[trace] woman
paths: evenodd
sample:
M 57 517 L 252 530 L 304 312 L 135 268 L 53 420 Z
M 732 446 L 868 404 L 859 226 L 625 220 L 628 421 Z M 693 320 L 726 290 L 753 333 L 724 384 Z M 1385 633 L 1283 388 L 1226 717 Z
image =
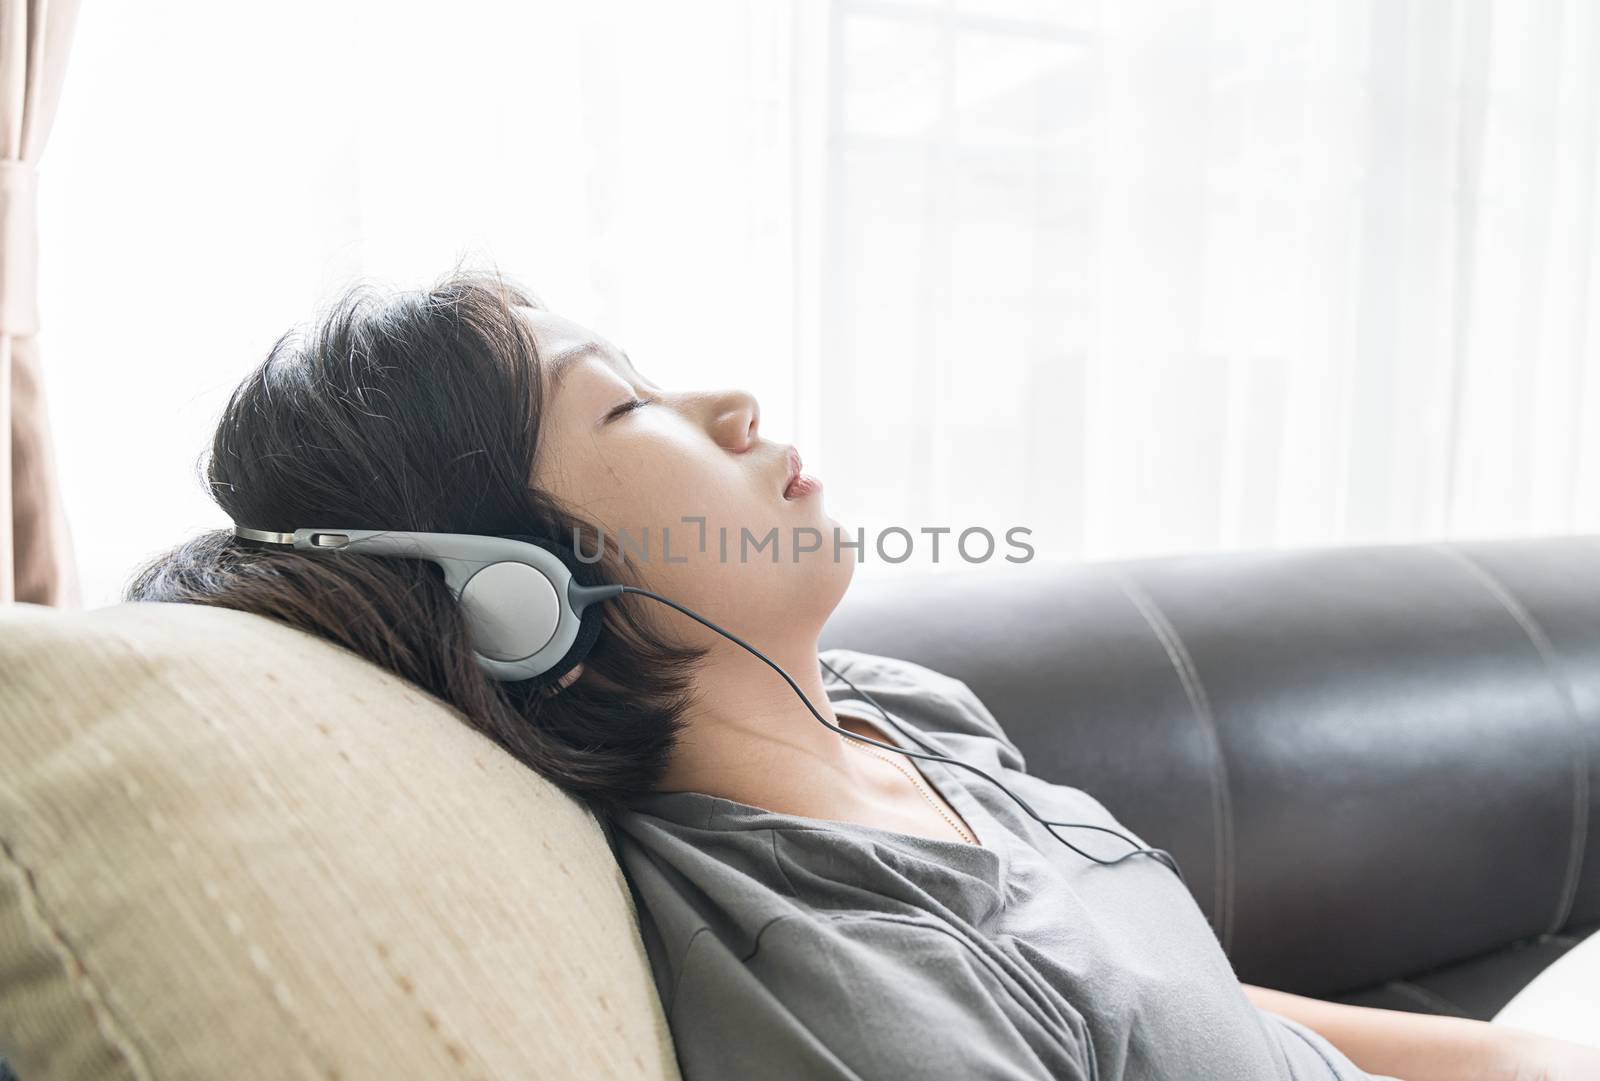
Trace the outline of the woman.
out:
M 493 684 L 474 664 L 459 609 L 431 562 L 259 549 L 221 531 L 201 536 L 149 564 L 128 588 L 127 600 L 199 602 L 255 611 L 330 638 L 431 691 L 536 771 L 589 801 L 603 819 L 637 902 L 645 942 L 686 1078 L 943 1078 L 1510 1079 L 1592 1077 L 1600 1053 L 1483 1023 L 1336 1005 L 1240 985 L 1183 882 L 1149 854 L 1105 866 L 1067 849 L 1001 791 L 966 770 L 881 749 L 828 728 L 768 665 L 726 638 L 652 600 L 629 594 L 605 604 L 603 632 L 583 663 L 555 679 Z M 234 522 L 268 530 L 323 525 L 574 538 L 608 581 L 642 584 L 710 618 L 781 665 L 826 722 L 887 747 L 912 747 L 914 735 L 1005 783 L 1046 818 L 1121 828 L 1107 810 L 1080 790 L 1034 779 L 1000 725 L 964 684 L 909 662 L 838 649 L 818 658 L 819 631 L 852 580 L 852 550 L 793 546 L 802 528 L 835 536 L 817 482 L 800 477 L 791 449 L 763 438 L 758 403 L 744 392 L 668 390 L 640 374 L 621 350 L 496 277 L 456 271 L 428 290 L 386 298 L 357 286 L 306 333 L 285 335 L 233 395 L 217 429 L 206 473 L 212 494 Z M 1143 842 L 1079 829 L 1073 843 L 1107 861 Z M 777 532 L 778 550 L 746 547 Z

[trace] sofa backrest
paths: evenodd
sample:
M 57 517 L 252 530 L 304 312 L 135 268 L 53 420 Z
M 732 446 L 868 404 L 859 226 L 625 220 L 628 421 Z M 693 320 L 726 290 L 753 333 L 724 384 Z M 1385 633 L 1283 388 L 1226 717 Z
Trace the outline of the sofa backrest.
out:
M 330 1078 L 677 1078 L 677 1068 L 626 884 L 595 818 L 577 801 L 535 775 L 429 695 L 333 644 L 259 616 L 212 607 L 131 603 L 79 613 L 23 604 L 0 608 L 0 1051 L 24 1081 Z
M 1148 842 L 1171 850 L 1242 980 L 1305 993 L 1332 994 L 1485 952 L 1520 938 L 1600 920 L 1600 536 L 1218 553 L 1079 564 L 1027 563 L 923 577 L 866 578 L 854 583 L 820 643 L 906 658 L 963 680 L 985 702 L 1025 754 L 1030 773 L 1089 792 Z

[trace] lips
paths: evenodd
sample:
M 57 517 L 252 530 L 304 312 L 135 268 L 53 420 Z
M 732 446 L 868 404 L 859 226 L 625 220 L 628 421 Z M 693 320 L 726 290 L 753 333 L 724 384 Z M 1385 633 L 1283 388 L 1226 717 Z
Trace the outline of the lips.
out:
M 798 451 L 792 445 L 787 451 L 788 467 L 783 495 L 786 500 L 795 500 L 820 489 L 820 481 L 801 472 L 802 464 Z
M 786 499 L 788 489 L 802 472 L 802 462 L 796 447 L 791 446 L 787 448 L 786 458 L 787 468 L 784 487 L 784 491 Z

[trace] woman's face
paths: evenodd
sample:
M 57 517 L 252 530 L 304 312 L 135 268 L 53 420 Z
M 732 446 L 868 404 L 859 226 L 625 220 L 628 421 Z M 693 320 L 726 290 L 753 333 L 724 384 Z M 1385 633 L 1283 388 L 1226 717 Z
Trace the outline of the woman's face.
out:
M 627 560 L 642 583 L 741 634 L 815 637 L 849 584 L 857 556 L 852 547 L 835 554 L 835 528 L 846 541 L 855 539 L 825 513 L 821 488 L 785 498 L 791 471 L 789 446 L 762 438 L 758 401 L 742 390 L 667 390 L 638 373 L 619 349 L 585 327 L 546 310 L 517 308 L 533 331 L 545 378 L 545 397 L 532 484 L 563 502 L 569 512 L 604 529 L 608 549 L 615 551 L 626 533 L 633 546 Z M 707 633 L 684 616 L 661 621 L 675 638 L 702 641 Z

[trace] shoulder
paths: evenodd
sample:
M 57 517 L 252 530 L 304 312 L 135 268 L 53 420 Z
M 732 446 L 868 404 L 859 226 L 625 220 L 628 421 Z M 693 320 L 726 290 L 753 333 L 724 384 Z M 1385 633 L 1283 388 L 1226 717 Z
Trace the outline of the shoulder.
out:
M 909 660 L 836 647 L 819 653 L 830 700 L 837 703 L 864 697 L 855 692 L 864 692 L 900 718 L 929 733 L 967 736 L 994 742 L 1002 765 L 1025 773 L 1024 757 L 1001 723 L 964 681 Z

